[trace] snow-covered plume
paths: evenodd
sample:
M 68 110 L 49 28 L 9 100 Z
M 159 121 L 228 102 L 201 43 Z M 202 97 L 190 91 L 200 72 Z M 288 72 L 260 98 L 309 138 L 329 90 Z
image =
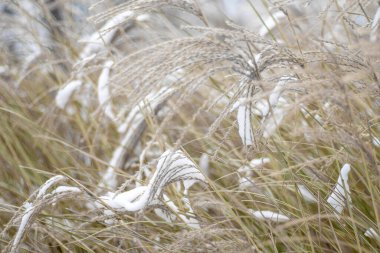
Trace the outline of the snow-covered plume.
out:
M 34 200 L 31 202 L 28 201 L 23 204 L 23 208 L 26 209 L 21 213 L 16 213 L 9 222 L 5 229 L 4 229 L 2 233 L 2 237 L 7 232 L 9 227 L 19 222 L 17 233 L 9 244 L 6 252 L 16 253 L 25 235 L 32 224 L 35 216 L 45 207 L 52 204 L 55 204 L 58 200 L 70 197 L 73 197 L 73 194 L 77 194 L 81 192 L 80 188 L 75 187 L 65 186 L 60 186 L 58 187 L 50 193 L 47 192 L 49 189 L 58 183 L 67 179 L 66 176 L 58 175 L 51 178 L 44 183 L 38 190 Z
M 159 201 L 159 197 L 162 196 L 165 186 L 173 182 L 187 180 L 191 179 L 205 182 L 206 180 L 193 162 L 181 151 L 172 151 L 168 150 L 161 155 L 158 162 L 155 173 L 146 186 L 140 186 L 129 191 L 116 195 L 113 193 L 109 193 L 105 196 L 101 197 L 102 200 L 112 207 L 118 209 L 122 209 L 126 211 L 135 212 L 139 211 L 153 204 L 157 204 Z

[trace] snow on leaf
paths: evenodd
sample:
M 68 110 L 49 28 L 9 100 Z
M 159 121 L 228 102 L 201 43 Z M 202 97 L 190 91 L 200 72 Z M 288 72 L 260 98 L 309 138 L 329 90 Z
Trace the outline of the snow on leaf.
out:
M 200 158 L 199 161 L 199 167 L 202 172 L 207 175 L 209 167 L 209 158 L 207 154 L 203 153 Z M 184 195 L 188 195 L 188 191 L 194 184 L 198 182 L 198 180 L 190 179 L 183 181 L 184 187 Z
M 238 170 L 239 173 L 244 173 L 248 174 L 249 172 L 251 175 L 252 169 L 250 166 L 244 165 L 245 166 L 241 166 Z
M 76 62 L 73 66 L 73 68 L 80 69 L 86 65 L 86 64 L 94 59 L 95 59 L 96 55 L 97 54 L 93 54 L 89 56 L 81 59 Z
M 377 36 L 380 20 L 380 7 L 378 7 L 372 22 L 371 26 L 370 41 L 375 42 L 377 40 Z
M 167 98 L 173 94 L 175 90 L 167 87 L 162 87 L 158 92 L 154 91 L 150 93 L 137 105 L 131 109 L 125 122 L 118 127 L 118 132 L 123 133 L 127 130 L 133 132 L 136 127 L 138 127 L 140 122 L 145 120 L 142 112 L 147 111 L 150 113 L 154 112 L 159 105 L 164 102 Z
M 314 196 L 305 185 L 299 185 L 297 184 L 296 186 L 301 195 L 305 201 L 312 203 L 316 203 L 317 201 L 317 200 Z
M 36 198 L 39 199 L 43 197 L 46 193 L 46 192 L 50 187 L 59 182 L 63 180 L 68 179 L 64 176 L 60 175 L 57 175 L 49 179 L 40 187 Z
M 249 166 L 246 165 L 241 167 L 238 169 L 239 181 L 239 188 L 241 189 L 245 189 L 255 185 L 255 183 L 253 177 L 252 179 L 253 174 L 253 170 L 252 169 L 256 168 L 270 162 L 270 159 L 268 158 L 257 158 L 259 159 L 254 159 L 249 162 Z
M 177 217 L 173 214 L 168 212 L 167 211 L 160 208 L 155 208 L 154 211 L 155 214 L 162 219 L 168 223 L 172 223 L 176 218 Z
M 100 29 L 101 32 L 96 32 L 87 40 L 80 40 L 86 43 L 85 47 L 82 51 L 80 55 L 80 59 L 88 59 L 91 55 L 99 53 L 107 45 L 111 42 L 113 38 L 117 31 L 117 26 L 124 22 L 126 20 L 134 15 L 134 12 L 130 11 L 125 11 L 115 16 L 106 22 Z
M 142 113 L 145 109 L 145 114 L 152 114 L 167 98 L 173 94 L 175 90 L 167 87 L 164 87 L 157 92 L 153 92 L 147 95 L 144 100 L 140 102 L 138 106 L 133 107 L 129 113 L 127 118 L 123 124 L 119 125 L 118 130 L 119 133 L 125 133 L 118 147 L 114 151 L 108 167 L 106 171 L 103 175 L 102 180 L 99 184 L 100 188 L 105 186 L 111 189 L 116 189 L 117 179 L 116 181 L 117 176 L 115 172 L 115 168 L 120 168 L 122 165 L 131 143 L 133 143 L 134 139 L 138 135 L 140 131 L 143 131 L 144 127 L 143 125 L 145 121 L 144 114 Z
M 271 108 L 274 109 L 279 102 L 283 103 L 287 101 L 281 97 L 281 94 L 287 82 L 294 80 L 298 80 L 297 79 L 291 76 L 282 76 L 279 80 L 277 84 L 272 91 L 268 99 L 264 99 L 264 98 L 257 101 L 254 107 L 253 113 L 259 116 L 267 116 L 270 112 Z
M 182 220 L 190 227 L 196 229 L 200 229 L 200 225 L 198 220 L 195 218 L 194 217 L 194 212 L 192 208 L 189 200 L 187 197 L 184 197 L 183 196 L 182 201 L 185 205 L 185 207 L 189 210 L 185 213 L 186 215 L 179 214 L 181 215 L 179 215 Z
M 264 117 L 261 122 L 263 131 L 263 137 L 268 138 L 273 135 L 276 130 L 281 123 L 288 110 L 287 107 L 288 103 L 285 98 L 281 97 L 281 94 L 284 89 L 284 87 L 288 82 L 294 80 L 298 80 L 291 76 L 287 76 L 282 76 L 279 80 L 277 84 L 270 94 L 268 99 L 262 99 L 256 102 L 251 112 L 257 115 Z
M 246 177 L 242 177 L 240 178 L 239 179 L 239 189 L 242 189 L 243 190 L 254 186 L 255 185 L 255 181 L 253 179 L 249 179 Z
M 6 65 L 0 65 L 0 75 L 7 74 L 9 71 L 9 67 Z
M 118 167 L 119 166 L 114 166 L 116 163 L 116 165 L 120 163 L 118 162 L 121 161 L 122 157 L 121 155 L 123 150 L 123 146 L 121 144 L 114 152 L 111 160 L 110 165 L 104 173 L 103 173 L 101 181 L 98 185 L 100 187 L 106 187 L 110 189 L 115 189 L 117 186 L 117 175 L 114 168 Z
M 28 224 L 30 224 L 32 217 L 35 212 L 36 208 L 34 207 L 36 206 L 30 205 L 24 212 L 17 232 L 13 240 L 12 245 L 10 252 L 17 252 L 17 248 L 21 241 L 27 229 Z
M 287 103 L 285 99 L 281 98 L 280 97 L 278 106 L 275 107 L 269 117 L 263 120 L 262 124 L 263 132 L 263 136 L 264 138 L 268 138 L 270 137 L 274 134 L 278 127 L 281 123 L 287 111 L 288 110 L 284 107 Z
M 273 91 L 269 97 L 269 101 L 272 107 L 276 105 L 280 98 L 281 92 L 283 91 L 284 87 L 289 81 L 293 81 L 297 80 L 297 79 L 291 76 L 282 76 L 279 80 Z
M 54 190 L 53 189 L 52 194 L 58 194 L 66 192 L 79 193 L 82 191 L 77 187 L 67 186 L 59 186 Z
M 260 220 L 264 220 L 278 222 L 285 222 L 290 220 L 290 218 L 289 217 L 282 214 L 277 213 L 270 211 L 255 211 L 251 209 L 249 209 L 249 213 L 253 215 L 256 219 Z
M 327 201 L 335 210 L 336 214 L 341 214 L 346 204 L 346 199 L 348 203 L 351 203 L 350 191 L 348 183 L 348 175 L 350 171 L 350 166 L 349 164 L 345 164 L 342 168 L 336 184 L 331 194 L 328 198 Z M 346 197 L 346 193 L 347 195 L 347 200 Z
M 139 15 L 136 17 L 136 21 L 141 22 L 145 22 L 150 20 L 151 19 L 151 15 L 147 14 L 143 14 Z
M 202 171 L 204 174 L 208 174 L 209 168 L 209 163 L 210 163 L 209 159 L 209 155 L 205 153 L 203 153 L 200 158 L 199 161 L 199 166 Z
M 285 18 L 286 17 L 284 13 L 281 11 L 277 11 L 270 17 L 264 21 L 265 25 L 260 28 L 259 33 L 260 36 L 266 36 L 269 32 L 270 31 L 275 28 L 278 22 L 280 22 L 280 20 Z
M 186 212 L 185 215 L 180 212 L 179 208 L 175 205 L 173 201 L 172 201 L 164 194 L 163 196 L 165 203 L 170 209 L 173 213 L 176 213 L 181 220 L 190 227 L 192 228 L 199 229 L 200 227 L 199 222 L 197 219 L 193 218 L 193 209 L 192 209 L 189 201 L 187 197 L 182 198 L 182 202 L 186 205 L 185 206 L 189 211 Z
M 23 238 L 27 232 L 28 228 L 30 227 L 33 222 L 35 215 L 39 213 L 44 206 L 51 204 L 55 204 L 59 199 L 55 197 L 58 193 L 69 192 L 80 192 L 79 188 L 75 187 L 64 186 L 60 186 L 50 194 L 46 194 L 46 191 L 55 184 L 61 181 L 66 179 L 66 176 L 58 175 L 51 178 L 44 183 L 39 189 L 36 196 L 35 200 L 32 202 L 26 202 L 22 205 L 26 210 L 21 214 L 20 223 L 17 232 L 12 241 L 10 248 L 7 252 L 18 252 L 18 248 L 21 243 Z M 17 214 L 10 220 L 12 221 L 17 220 L 19 214 Z M 63 195 L 60 197 L 68 197 L 71 195 Z M 5 231 L 2 232 L 5 233 Z
M 368 228 L 365 232 L 364 234 L 366 237 L 375 239 L 380 240 L 380 236 L 378 232 L 373 228 Z
M 254 109 L 252 111 L 255 115 L 262 116 L 262 117 L 268 115 L 268 114 L 270 111 L 270 106 L 267 100 L 265 99 L 261 99 L 255 103 Z
M 253 168 L 255 168 L 259 166 L 261 166 L 265 164 L 270 162 L 270 159 L 265 157 L 262 158 L 254 159 L 250 161 L 249 165 Z
M 64 87 L 60 89 L 56 95 L 55 100 L 56 104 L 59 108 L 64 109 L 68 102 L 69 102 L 70 98 L 74 92 L 80 88 L 82 84 L 82 81 L 80 80 L 73 80 L 65 85 Z
M 184 180 L 184 195 L 188 195 L 188 192 L 191 187 L 198 181 L 196 180 L 191 179 L 187 180 Z
M 103 69 L 99 77 L 98 82 L 98 98 L 101 108 L 103 108 L 105 115 L 111 119 L 111 120 L 115 121 L 115 116 L 113 112 L 112 113 L 111 98 L 109 87 L 109 79 L 110 69 L 113 65 L 113 61 L 106 61 L 104 65 Z
M 135 201 L 147 190 L 147 186 L 141 186 L 133 189 L 116 195 L 112 192 L 108 192 L 107 195 L 100 197 L 100 199 L 107 203 L 109 206 L 115 209 L 120 209 L 124 208 L 125 203 L 130 205 Z
M 380 139 L 374 136 L 373 135 L 372 141 L 373 145 L 377 146 L 375 147 L 380 147 Z
M 253 144 L 253 134 L 251 124 L 251 111 L 250 104 L 240 104 L 238 108 L 237 118 L 239 130 L 239 134 L 242 141 L 245 146 L 248 146 Z

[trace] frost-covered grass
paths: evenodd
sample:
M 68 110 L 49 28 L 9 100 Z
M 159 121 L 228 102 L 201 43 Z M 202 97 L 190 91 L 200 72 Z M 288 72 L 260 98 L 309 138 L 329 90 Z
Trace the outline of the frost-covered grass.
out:
M 380 7 L 377 1 L 324 0 L 320 1 L 186 0 L 169 0 L 99 1 L 20 1 L 0 3 L 0 251 L 8 252 L 380 252 L 380 124 Z

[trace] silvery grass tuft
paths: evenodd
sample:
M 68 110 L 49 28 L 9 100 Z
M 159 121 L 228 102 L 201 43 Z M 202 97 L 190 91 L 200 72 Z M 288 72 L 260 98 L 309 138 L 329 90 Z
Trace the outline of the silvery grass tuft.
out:
M 150 0 L 106 1 L 22 0 L 0 3 L 0 247 L 2 252 L 361 252 L 380 252 L 379 178 L 380 172 L 380 50 L 379 35 L 380 5 L 379 1 L 329 0 L 316 1 L 296 0 L 283 1 L 271 0 Z

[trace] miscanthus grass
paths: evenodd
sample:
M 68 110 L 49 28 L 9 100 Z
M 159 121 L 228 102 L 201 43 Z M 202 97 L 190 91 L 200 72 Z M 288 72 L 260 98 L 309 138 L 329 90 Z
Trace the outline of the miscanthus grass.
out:
M 24 0 L 0 3 L 0 248 L 2 252 L 374 252 L 380 251 L 380 83 L 379 2 L 370 0 L 272 1 L 131 0 L 127 1 L 35 1 Z

